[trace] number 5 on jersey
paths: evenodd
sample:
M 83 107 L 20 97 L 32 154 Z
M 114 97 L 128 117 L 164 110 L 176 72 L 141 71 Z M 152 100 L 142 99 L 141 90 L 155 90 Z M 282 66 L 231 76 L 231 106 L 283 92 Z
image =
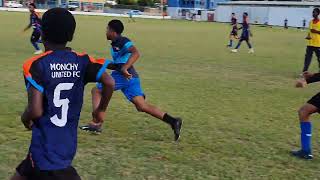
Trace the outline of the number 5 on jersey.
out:
M 57 114 L 50 118 L 51 122 L 57 126 L 59 127 L 63 127 L 66 125 L 67 121 L 68 112 L 69 106 L 69 102 L 70 102 L 68 98 L 62 99 L 60 99 L 61 90 L 62 91 L 67 90 L 71 90 L 74 84 L 75 83 L 61 83 L 57 85 L 54 91 L 54 95 L 53 102 L 55 106 L 56 107 L 60 108 L 61 106 L 61 118 L 58 118 Z

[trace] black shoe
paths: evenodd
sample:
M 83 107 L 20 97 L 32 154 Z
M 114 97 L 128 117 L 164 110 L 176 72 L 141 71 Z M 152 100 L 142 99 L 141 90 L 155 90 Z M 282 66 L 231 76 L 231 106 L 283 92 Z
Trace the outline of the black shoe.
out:
M 94 133 L 101 133 L 102 131 L 101 127 L 100 126 L 96 126 L 88 124 L 88 125 L 81 126 L 79 127 L 80 129 L 81 130 Z
M 180 118 L 176 118 L 176 122 L 173 124 L 171 126 L 174 132 L 175 137 L 174 138 L 175 141 L 178 141 L 179 140 L 182 126 L 182 119 Z
M 296 157 L 299 158 L 307 160 L 311 160 L 313 159 L 313 155 L 310 153 L 308 153 L 302 150 L 298 150 L 300 151 L 293 151 L 292 150 L 291 155 Z

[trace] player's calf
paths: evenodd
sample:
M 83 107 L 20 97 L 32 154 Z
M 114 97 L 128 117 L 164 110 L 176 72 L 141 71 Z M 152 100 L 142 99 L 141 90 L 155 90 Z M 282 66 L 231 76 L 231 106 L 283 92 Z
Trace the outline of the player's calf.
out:
M 136 108 L 139 112 L 143 112 L 155 117 L 169 124 L 174 132 L 174 140 L 177 141 L 179 140 L 181 132 L 182 124 L 182 119 L 180 118 L 175 118 L 171 116 L 167 113 L 162 112 L 161 110 L 156 107 L 145 102 L 144 98 L 136 97 L 135 99 L 134 97 L 133 103 L 135 104 Z
M 291 154 L 292 155 L 299 158 L 310 160 L 313 158 L 312 153 L 311 143 L 312 135 L 312 124 L 310 120 L 310 116 L 318 111 L 318 108 L 315 106 L 311 104 L 307 103 L 298 110 L 298 114 L 300 121 L 301 136 L 300 137 L 301 145 L 301 149 L 297 151 L 292 151 Z

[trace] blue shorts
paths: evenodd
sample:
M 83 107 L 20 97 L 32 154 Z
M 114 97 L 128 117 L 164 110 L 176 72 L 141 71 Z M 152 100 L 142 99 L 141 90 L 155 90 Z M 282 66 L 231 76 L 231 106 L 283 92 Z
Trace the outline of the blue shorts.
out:
M 123 75 L 118 72 L 114 71 L 111 75 L 113 78 L 115 82 L 115 91 L 120 90 L 121 90 L 128 100 L 132 102 L 133 98 L 138 96 L 142 96 L 145 97 L 145 95 L 141 87 L 140 78 L 131 78 L 130 80 L 126 79 Z M 100 89 L 102 88 L 102 84 L 101 83 L 97 83 L 97 88 Z

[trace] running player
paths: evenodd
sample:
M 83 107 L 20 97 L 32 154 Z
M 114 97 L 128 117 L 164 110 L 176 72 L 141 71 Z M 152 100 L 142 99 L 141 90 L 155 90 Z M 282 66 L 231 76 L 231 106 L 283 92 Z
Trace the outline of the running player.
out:
M 41 18 L 39 13 L 35 11 L 36 7 L 37 6 L 33 3 L 30 3 L 28 6 L 30 13 L 30 22 L 26 28 L 23 30 L 26 31 L 32 27 L 33 29 L 33 31 L 30 39 L 31 41 L 31 43 L 35 49 L 34 55 L 35 54 L 41 54 L 42 52 L 42 51 L 39 47 L 38 43 L 40 43 L 41 31 Z
M 146 113 L 156 118 L 157 118 L 170 125 L 174 132 L 174 140 L 177 141 L 180 136 L 180 130 L 182 125 L 182 121 L 180 118 L 176 118 L 162 111 L 158 108 L 146 102 L 144 93 L 141 87 L 140 78 L 133 65 L 138 59 L 140 55 L 137 49 L 133 44 L 131 40 L 121 35 L 124 30 L 124 26 L 120 20 L 111 20 L 108 24 L 106 35 L 107 35 L 107 39 L 111 41 L 111 52 L 113 59 L 113 63 L 107 67 L 113 70 L 112 75 L 115 81 L 115 90 L 121 90 L 128 100 L 133 103 L 138 111 Z M 88 131 L 99 132 L 101 131 L 102 122 L 94 118 L 88 125 L 80 126 L 80 129 Z M 102 97 L 100 83 L 97 87 L 92 89 L 92 93 L 93 109 L 96 109 Z

